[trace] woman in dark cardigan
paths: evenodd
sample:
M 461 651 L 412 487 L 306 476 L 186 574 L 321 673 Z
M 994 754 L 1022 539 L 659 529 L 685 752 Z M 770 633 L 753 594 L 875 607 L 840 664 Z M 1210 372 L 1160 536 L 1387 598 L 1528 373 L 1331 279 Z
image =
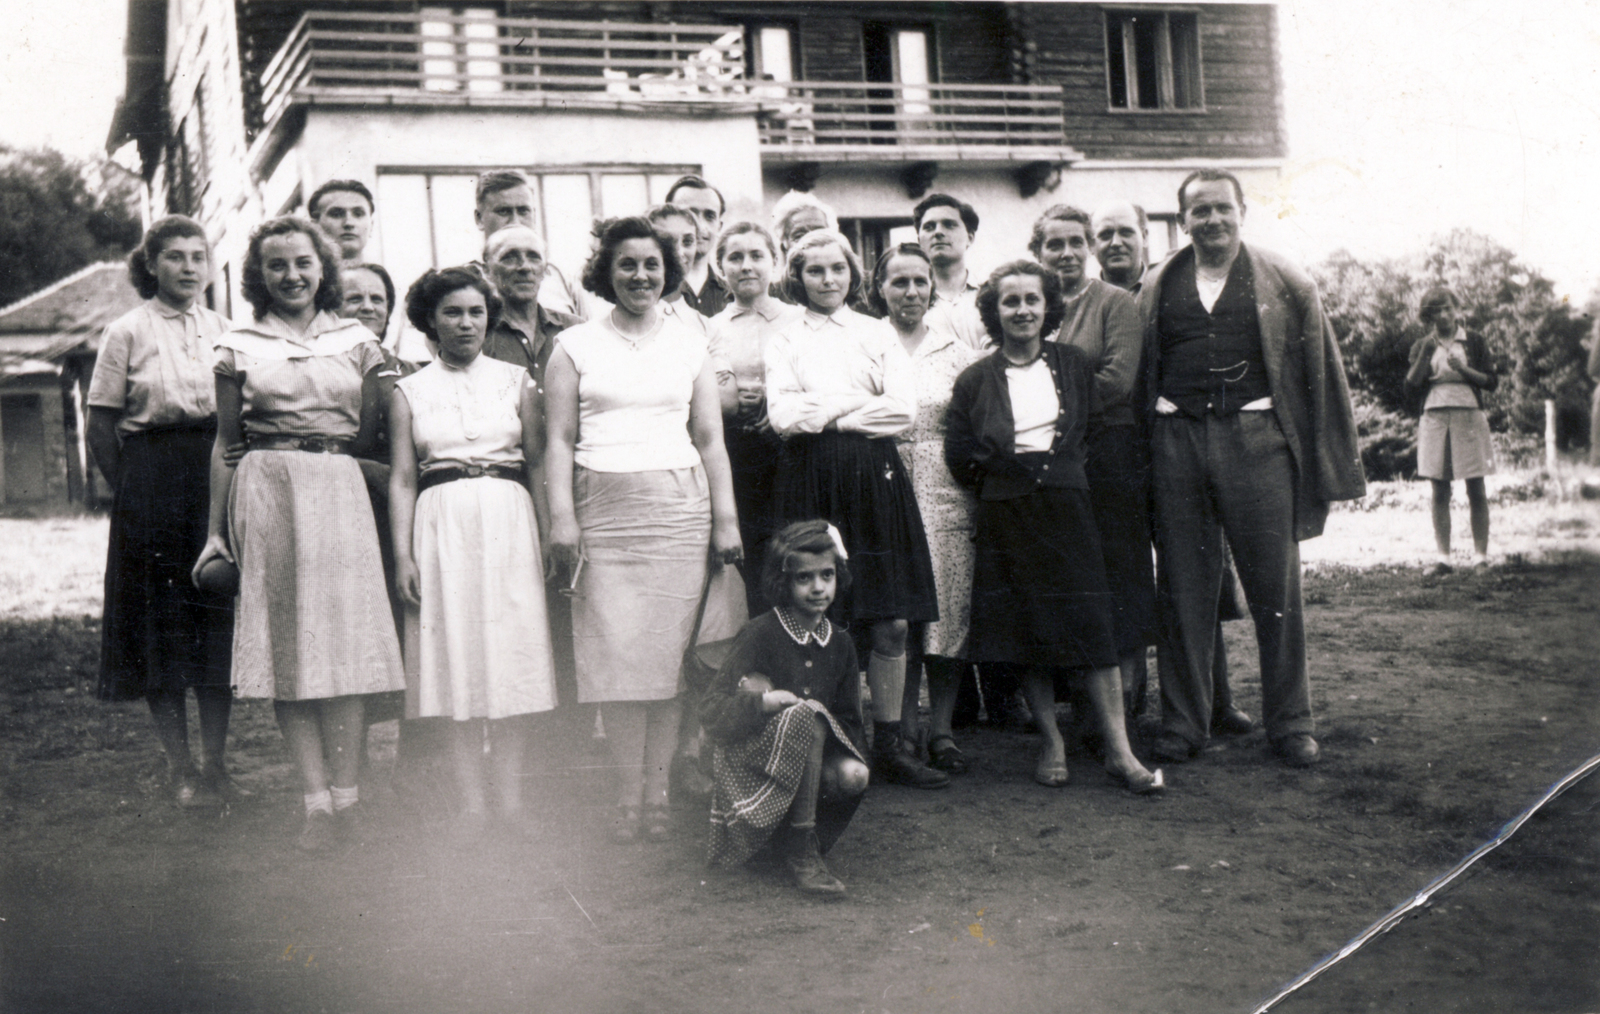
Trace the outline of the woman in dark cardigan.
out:
M 1030 704 L 1045 742 L 1033 778 L 1051 788 L 1066 784 L 1065 744 L 1055 721 L 1054 676 L 1060 669 L 1083 681 L 1101 727 L 1108 772 L 1137 794 L 1161 789 L 1162 773 L 1146 770 L 1133 755 L 1126 732 L 1109 593 L 1084 470 L 1086 428 L 1094 403 L 1094 366 L 1079 348 L 1041 339 L 1060 325 L 1064 312 L 1057 276 L 1032 261 L 1016 261 L 998 268 L 978 293 L 979 316 L 1001 348 L 966 369 L 956 381 L 947 421 L 945 456 L 953 477 L 979 495 L 976 525 L 977 554 L 972 601 L 970 655 L 978 661 L 1021 667 Z
M 1417 437 L 1418 476 L 1433 482 L 1432 517 L 1441 567 L 1447 570 L 1451 549 L 1450 501 L 1452 480 L 1465 480 L 1474 545 L 1480 559 L 1488 552 L 1489 516 L 1484 477 L 1494 471 L 1488 424 L 1482 405 L 1482 392 L 1495 390 L 1499 380 L 1492 371 L 1486 344 L 1479 334 L 1466 332 L 1460 323 L 1460 306 L 1450 289 L 1438 286 L 1425 293 L 1419 308 L 1420 321 L 1431 330 L 1412 346 L 1406 384 L 1412 390 L 1426 391 Z

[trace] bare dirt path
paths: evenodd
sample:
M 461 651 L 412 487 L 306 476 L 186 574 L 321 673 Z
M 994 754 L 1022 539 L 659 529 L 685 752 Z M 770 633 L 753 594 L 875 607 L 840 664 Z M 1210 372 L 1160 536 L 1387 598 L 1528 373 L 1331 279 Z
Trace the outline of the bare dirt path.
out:
M 1219 744 L 1197 762 L 1171 769 L 1166 798 L 1133 799 L 1078 756 L 1068 788 L 1048 791 L 1029 781 L 1035 737 L 985 728 L 962 736 L 974 769 L 946 793 L 875 788 L 831 860 L 852 894 L 838 905 L 802 900 L 772 871 L 708 874 L 701 865 L 702 822 L 684 814 L 673 843 L 620 847 L 606 841 L 604 755 L 579 750 L 535 781 L 549 819 L 544 841 L 453 847 L 442 824 L 413 816 L 380 792 L 364 844 L 335 857 L 306 861 L 289 848 L 299 806 L 268 708 L 240 707 L 232 753 L 255 799 L 223 816 L 176 813 L 160 794 L 158 757 L 143 709 L 92 701 L 98 624 L 78 619 L 0 623 L 5 795 L 0 817 L 0 1009 L 7 1011 L 747 1011 L 976 1012 L 1067 1009 L 1085 1012 L 1244 1011 L 1470 851 L 1556 778 L 1600 750 L 1600 563 L 1581 561 L 1461 572 L 1433 581 L 1412 568 L 1319 569 L 1307 578 L 1314 692 L 1326 762 L 1300 773 L 1269 760 L 1261 734 Z M 1439 903 L 1451 914 L 1410 922 L 1384 940 L 1415 939 L 1476 967 L 1421 952 L 1396 958 L 1383 976 L 1362 967 L 1283 1010 L 1595 1010 L 1600 948 L 1592 886 L 1597 827 L 1579 795 L 1546 825 L 1560 831 L 1562 855 L 1587 847 L 1587 865 L 1529 877 L 1509 860 Z M 1259 715 L 1247 623 L 1228 627 L 1244 707 Z M 1512 966 L 1536 957 L 1551 985 L 1532 1005 Z M 1398 993 L 1415 967 L 1423 992 Z M 1533 838 L 1521 862 L 1546 862 Z M 1435 923 L 1456 929 L 1437 945 Z

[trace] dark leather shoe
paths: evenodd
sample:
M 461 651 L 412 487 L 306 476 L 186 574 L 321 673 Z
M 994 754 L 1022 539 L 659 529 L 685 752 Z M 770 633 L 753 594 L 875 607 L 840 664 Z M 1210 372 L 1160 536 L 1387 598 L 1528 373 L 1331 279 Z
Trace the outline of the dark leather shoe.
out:
M 1294 734 L 1282 738 L 1273 744 L 1274 750 L 1287 765 L 1300 768 L 1311 767 L 1319 761 L 1320 749 L 1315 739 L 1309 734 Z
M 822 857 L 819 842 L 814 828 L 791 828 L 785 829 L 789 837 L 785 845 L 785 864 L 793 876 L 797 887 L 806 893 L 838 898 L 846 892 L 845 885 L 830 873 Z
M 923 764 L 906 750 L 898 737 L 885 739 L 881 744 L 875 743 L 873 772 L 885 782 L 923 789 L 938 789 L 947 787 L 950 783 L 950 775 Z
M 1241 736 L 1253 731 L 1253 723 L 1249 715 L 1236 707 L 1230 706 L 1214 712 L 1211 723 L 1211 731 L 1213 735 Z
M 1198 755 L 1198 750 L 1180 735 L 1169 732 L 1165 732 L 1156 737 L 1150 751 L 1153 758 L 1166 763 L 1181 764 Z

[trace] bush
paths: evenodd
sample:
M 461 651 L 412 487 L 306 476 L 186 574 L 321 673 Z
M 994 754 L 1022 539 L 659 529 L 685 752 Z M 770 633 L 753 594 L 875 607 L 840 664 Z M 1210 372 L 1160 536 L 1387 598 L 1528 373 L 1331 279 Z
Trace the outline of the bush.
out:
M 1363 390 L 1353 390 L 1352 400 L 1363 469 L 1368 480 L 1383 481 L 1414 478 L 1417 465 L 1416 436 L 1416 421 L 1382 406 L 1372 394 Z

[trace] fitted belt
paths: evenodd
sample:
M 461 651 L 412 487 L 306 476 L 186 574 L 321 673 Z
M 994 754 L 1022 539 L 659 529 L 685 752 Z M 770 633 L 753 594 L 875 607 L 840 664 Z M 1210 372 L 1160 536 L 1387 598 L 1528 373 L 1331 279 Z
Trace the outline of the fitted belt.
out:
M 351 441 L 347 439 L 319 436 L 264 435 L 247 438 L 247 451 L 268 450 L 291 450 L 315 453 L 340 454 L 348 454 Z
M 1238 412 L 1269 411 L 1274 408 L 1271 395 L 1255 399 L 1238 408 Z M 1170 415 L 1179 413 L 1181 410 L 1179 406 L 1162 395 L 1156 400 L 1155 411 L 1159 415 Z
M 418 481 L 418 493 L 435 486 L 462 479 L 485 477 L 497 478 L 519 483 L 523 482 L 524 474 L 522 467 L 505 465 L 489 465 L 485 466 L 472 465 L 466 466 L 437 468 L 423 474 Z

